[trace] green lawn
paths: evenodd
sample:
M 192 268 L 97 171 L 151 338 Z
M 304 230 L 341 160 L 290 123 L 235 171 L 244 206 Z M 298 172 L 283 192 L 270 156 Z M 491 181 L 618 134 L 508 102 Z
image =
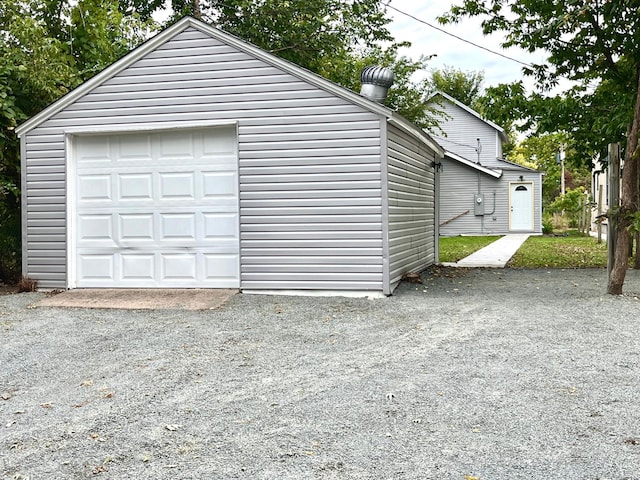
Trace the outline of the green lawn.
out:
M 439 240 L 440 244 L 439 253 L 440 262 L 456 262 L 465 257 L 502 237 L 500 236 L 457 236 L 455 237 L 441 237 Z
M 595 238 L 580 235 L 573 230 L 563 235 L 555 236 L 531 236 L 514 255 L 508 264 L 509 267 L 518 268 L 604 268 L 607 264 L 607 247 L 605 242 L 598 244 Z M 498 239 L 501 236 L 461 236 L 457 237 L 440 237 L 440 262 L 456 262 Z
M 511 259 L 507 266 L 518 268 L 602 268 L 607 267 L 607 247 L 605 242 L 598 244 L 595 238 L 579 235 L 575 232 L 569 232 L 568 236 L 531 236 Z

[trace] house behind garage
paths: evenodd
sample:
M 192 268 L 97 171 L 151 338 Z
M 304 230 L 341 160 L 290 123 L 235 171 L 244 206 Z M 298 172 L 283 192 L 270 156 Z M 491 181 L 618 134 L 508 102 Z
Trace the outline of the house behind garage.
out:
M 437 244 L 436 165 L 444 151 L 424 132 L 389 109 L 190 17 L 168 28 L 16 129 L 21 139 L 23 183 L 23 274 L 37 280 L 42 288 L 117 287 L 141 288 L 223 287 L 254 291 L 314 290 L 379 292 L 390 294 L 405 272 L 422 270 L 436 260 Z
M 444 92 L 437 92 L 429 102 L 443 113 L 440 125 L 441 133 L 433 136 L 445 150 L 445 156 L 441 166 L 439 193 L 439 226 L 441 235 L 462 235 L 506 234 L 513 232 L 542 233 L 542 172 L 503 159 L 503 144 L 509 140 L 503 128 L 483 118 L 480 114 Z

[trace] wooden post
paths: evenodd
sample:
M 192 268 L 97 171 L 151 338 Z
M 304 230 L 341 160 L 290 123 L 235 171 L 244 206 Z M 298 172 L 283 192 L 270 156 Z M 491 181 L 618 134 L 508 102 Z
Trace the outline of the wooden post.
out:
M 581 195 L 578 202 L 578 217 L 577 221 L 578 225 L 578 232 L 583 235 L 583 231 L 584 203 L 584 199 Z
M 598 204 L 597 217 L 599 221 L 597 223 L 597 243 L 602 243 L 602 218 L 601 216 L 603 212 L 602 210 L 603 196 L 603 185 L 598 185 Z
M 620 143 L 608 144 L 609 161 L 607 171 L 608 173 L 609 193 L 609 210 L 615 212 L 617 211 L 620 204 Z M 608 245 L 608 277 L 610 277 L 614 262 L 615 249 L 617 236 L 616 231 L 617 222 L 614 214 L 608 218 L 607 247 Z

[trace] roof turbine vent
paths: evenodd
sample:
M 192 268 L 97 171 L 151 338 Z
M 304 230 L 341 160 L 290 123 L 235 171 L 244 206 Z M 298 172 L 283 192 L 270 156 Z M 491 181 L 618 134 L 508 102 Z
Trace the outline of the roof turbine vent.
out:
M 364 68 L 361 74 L 361 89 L 360 94 L 369 99 L 382 104 L 386 99 L 388 91 L 394 80 L 393 72 L 389 68 L 378 66 L 369 66 Z

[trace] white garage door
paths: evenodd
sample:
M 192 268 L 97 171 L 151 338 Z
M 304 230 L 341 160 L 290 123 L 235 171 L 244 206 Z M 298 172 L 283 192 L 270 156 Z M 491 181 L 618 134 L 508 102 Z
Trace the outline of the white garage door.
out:
M 85 136 L 76 137 L 74 145 L 76 174 L 75 189 L 75 259 L 76 287 L 188 287 L 239 288 L 239 236 L 237 152 L 235 130 L 232 126 L 196 130 Z

